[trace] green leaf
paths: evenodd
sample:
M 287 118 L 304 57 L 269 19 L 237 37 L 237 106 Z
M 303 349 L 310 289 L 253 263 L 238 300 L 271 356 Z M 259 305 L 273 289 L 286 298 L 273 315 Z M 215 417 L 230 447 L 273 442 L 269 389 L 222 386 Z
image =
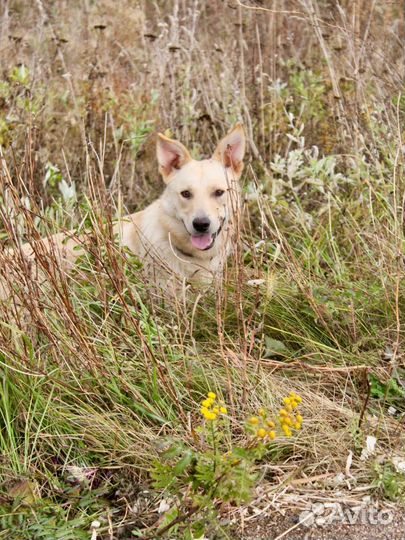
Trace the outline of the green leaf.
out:
M 288 353 L 288 349 L 285 344 L 281 341 L 267 336 L 265 336 L 265 357 L 269 357 L 280 354 L 284 355 Z
M 183 473 L 191 463 L 193 459 L 194 456 L 192 451 L 187 451 L 183 458 L 177 463 L 173 470 L 173 475 L 180 476 L 178 475 L 184 474 Z
M 17 483 L 12 486 L 9 491 L 9 495 L 15 500 L 21 502 L 26 505 L 32 505 L 40 499 L 40 496 L 37 483 L 29 480 L 25 479 Z

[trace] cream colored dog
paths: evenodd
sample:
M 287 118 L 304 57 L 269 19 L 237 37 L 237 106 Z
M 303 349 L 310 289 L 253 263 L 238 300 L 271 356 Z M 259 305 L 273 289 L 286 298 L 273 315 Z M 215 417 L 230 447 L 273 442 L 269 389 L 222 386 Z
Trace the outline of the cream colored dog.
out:
M 187 149 L 179 142 L 159 134 L 157 140 L 157 156 L 160 172 L 166 185 L 162 196 L 144 210 L 125 217 L 115 224 L 114 230 L 123 246 L 127 247 L 144 261 L 144 268 L 154 281 L 162 285 L 172 276 L 193 281 L 205 281 L 215 275 L 221 268 L 232 248 L 235 219 L 239 210 L 239 180 L 243 167 L 243 159 L 245 151 L 245 135 L 241 125 L 237 124 L 219 143 L 212 157 L 201 161 L 193 159 Z M 68 234 L 60 233 L 41 241 L 41 247 L 51 251 L 60 261 L 65 270 L 71 269 L 77 257 L 83 254 L 78 238 Z M 25 255 L 30 259 L 35 259 L 35 247 L 26 243 L 22 248 Z M 0 282 L 0 296 L 7 296 L 4 286 L 2 294 Z

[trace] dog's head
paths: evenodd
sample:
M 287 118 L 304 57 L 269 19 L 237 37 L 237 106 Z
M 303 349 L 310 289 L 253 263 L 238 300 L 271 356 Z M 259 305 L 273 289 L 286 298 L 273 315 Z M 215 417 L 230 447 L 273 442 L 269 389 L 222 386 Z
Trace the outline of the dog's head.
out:
M 243 128 L 241 124 L 237 124 L 219 143 L 212 157 L 200 161 L 192 159 L 191 155 L 183 144 L 159 134 L 157 142 L 157 155 L 160 172 L 167 186 L 162 197 L 162 203 L 166 213 L 170 218 L 170 229 L 174 238 L 181 243 L 181 249 L 195 252 L 211 250 L 225 223 L 230 217 L 235 208 L 238 190 L 237 183 L 243 170 L 243 159 L 245 151 L 245 137 Z

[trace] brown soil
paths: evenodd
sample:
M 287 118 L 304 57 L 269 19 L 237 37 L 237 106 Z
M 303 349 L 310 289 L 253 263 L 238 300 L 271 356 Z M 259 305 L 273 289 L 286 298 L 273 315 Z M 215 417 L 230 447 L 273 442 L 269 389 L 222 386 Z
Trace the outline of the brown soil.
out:
M 405 540 L 405 509 L 398 508 L 392 511 L 393 517 L 392 522 L 385 524 L 363 524 L 335 523 L 322 525 L 314 524 L 308 526 L 298 525 L 300 513 L 284 516 L 279 514 L 267 515 L 261 515 L 237 528 L 234 533 L 236 538 L 246 540 L 336 540 Z

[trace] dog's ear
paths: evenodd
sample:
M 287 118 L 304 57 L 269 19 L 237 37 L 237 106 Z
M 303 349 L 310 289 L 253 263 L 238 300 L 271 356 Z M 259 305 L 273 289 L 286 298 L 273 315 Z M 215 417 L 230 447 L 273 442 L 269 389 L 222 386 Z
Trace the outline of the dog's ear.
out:
M 242 124 L 238 122 L 218 144 L 214 153 L 213 158 L 221 162 L 224 166 L 233 170 L 235 174 L 239 177 L 243 169 L 243 160 L 245 152 L 246 140 L 244 130 Z
M 178 141 L 169 138 L 158 132 L 157 141 L 157 158 L 159 166 L 159 170 L 165 182 L 169 182 L 169 176 L 174 170 L 179 169 L 192 159 L 190 153 L 183 144 Z

